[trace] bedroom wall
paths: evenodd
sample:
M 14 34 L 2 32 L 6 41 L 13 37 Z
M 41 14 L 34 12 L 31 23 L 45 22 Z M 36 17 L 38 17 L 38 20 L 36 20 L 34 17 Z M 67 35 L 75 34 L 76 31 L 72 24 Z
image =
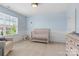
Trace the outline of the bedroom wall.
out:
M 2 6 L 0 6 L 0 12 L 1 12 L 11 15 L 15 17 L 18 17 L 18 34 L 14 35 L 14 41 L 22 40 L 21 39 L 23 34 L 26 34 L 26 17 L 18 13 L 8 9 Z
M 76 26 L 75 23 L 75 9 L 74 4 L 70 4 L 68 7 L 67 14 L 67 32 L 70 33 L 75 31 L 76 30 L 75 27 Z
M 49 28 L 51 30 L 50 33 L 50 41 L 57 42 L 65 42 L 65 35 L 67 28 L 67 20 L 66 13 L 64 12 L 55 13 L 57 12 L 53 13 L 49 13 L 43 14 L 38 14 L 31 17 L 27 18 L 27 29 L 29 36 L 31 32 L 31 31 L 36 28 Z
M 76 8 L 76 32 L 79 33 L 79 3 L 78 3 L 76 4 L 75 4 L 74 8 Z
M 68 7 L 67 14 L 68 26 L 67 25 L 68 29 L 67 31 L 69 32 L 76 31 L 78 34 L 79 32 L 79 6 L 78 8 L 79 4 L 79 3 L 73 3 L 75 4 L 70 4 Z

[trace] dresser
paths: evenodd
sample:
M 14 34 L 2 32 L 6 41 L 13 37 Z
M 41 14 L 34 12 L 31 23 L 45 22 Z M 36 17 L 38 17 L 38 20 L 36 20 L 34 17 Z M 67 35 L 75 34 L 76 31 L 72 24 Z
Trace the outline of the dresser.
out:
M 75 34 L 71 33 L 66 35 L 67 36 L 66 39 L 66 55 L 69 56 L 79 56 L 79 36 Z

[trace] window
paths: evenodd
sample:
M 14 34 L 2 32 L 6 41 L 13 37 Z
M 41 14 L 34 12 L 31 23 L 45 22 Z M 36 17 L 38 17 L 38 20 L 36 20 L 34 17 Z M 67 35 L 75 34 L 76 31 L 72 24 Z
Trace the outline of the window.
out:
M 19 18 L 15 17 L 2 13 L 0 13 L 0 35 L 12 35 L 17 34 L 18 30 L 18 19 Z

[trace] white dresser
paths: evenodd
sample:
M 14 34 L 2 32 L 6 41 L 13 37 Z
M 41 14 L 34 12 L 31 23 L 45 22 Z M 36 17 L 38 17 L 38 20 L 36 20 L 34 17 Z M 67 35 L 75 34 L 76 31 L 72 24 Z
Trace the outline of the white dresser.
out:
M 79 56 L 79 36 L 75 34 L 68 34 L 66 38 L 66 55 L 69 56 Z

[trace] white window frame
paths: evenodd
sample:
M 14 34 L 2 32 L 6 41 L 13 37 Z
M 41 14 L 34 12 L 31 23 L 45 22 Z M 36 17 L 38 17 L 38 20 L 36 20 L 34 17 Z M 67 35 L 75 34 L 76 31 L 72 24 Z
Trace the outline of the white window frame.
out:
M 18 17 L 15 17 L 5 13 L 0 12 L 0 15 L 2 15 L 2 18 L 6 18 L 4 19 L 9 18 L 10 21 L 11 17 L 16 19 L 16 34 L 18 34 Z M 12 35 L 11 33 L 10 35 Z

